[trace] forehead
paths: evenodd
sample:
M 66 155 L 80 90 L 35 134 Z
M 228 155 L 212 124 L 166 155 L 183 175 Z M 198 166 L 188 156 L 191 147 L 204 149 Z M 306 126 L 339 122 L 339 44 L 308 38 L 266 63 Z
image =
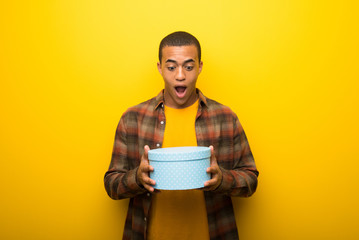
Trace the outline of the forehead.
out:
M 193 59 L 194 61 L 198 61 L 198 53 L 197 49 L 195 45 L 189 45 L 187 46 L 165 46 L 162 50 L 162 62 L 164 62 L 168 60 L 169 59 L 174 60 L 178 62 L 184 61 L 189 59 Z

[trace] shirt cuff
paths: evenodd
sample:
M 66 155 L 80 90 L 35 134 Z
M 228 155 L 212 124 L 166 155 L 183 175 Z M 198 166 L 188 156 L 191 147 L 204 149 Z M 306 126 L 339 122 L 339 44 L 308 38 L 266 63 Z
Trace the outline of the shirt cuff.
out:
M 222 170 L 222 180 L 220 184 L 213 192 L 218 193 L 227 193 L 231 191 L 233 185 L 234 179 L 234 178 L 230 171 L 225 169 L 221 167 L 220 168 L 221 172 Z
M 137 182 L 137 173 L 138 167 L 136 167 L 136 168 L 128 172 L 127 181 L 127 185 L 131 192 L 137 194 L 145 193 L 147 190 Z

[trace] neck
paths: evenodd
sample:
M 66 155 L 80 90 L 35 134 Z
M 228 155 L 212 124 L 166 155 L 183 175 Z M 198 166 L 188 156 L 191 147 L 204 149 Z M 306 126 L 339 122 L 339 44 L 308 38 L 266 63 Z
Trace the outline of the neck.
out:
M 187 101 L 181 104 L 176 102 L 172 99 L 171 98 L 166 91 L 165 89 L 164 91 L 164 104 L 169 107 L 179 109 L 185 108 L 190 106 L 196 102 L 199 97 L 199 96 L 196 89 L 195 89 L 193 94 L 187 99 Z

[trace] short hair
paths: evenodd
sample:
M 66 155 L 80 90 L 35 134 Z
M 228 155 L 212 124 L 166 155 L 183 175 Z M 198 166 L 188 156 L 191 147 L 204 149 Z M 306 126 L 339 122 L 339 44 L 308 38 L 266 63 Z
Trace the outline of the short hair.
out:
M 177 31 L 168 35 L 164 38 L 162 40 L 159 47 L 159 60 L 161 64 L 162 54 L 162 49 L 167 46 L 185 46 L 194 45 L 197 49 L 198 54 L 199 62 L 201 61 L 201 49 L 199 41 L 192 35 L 186 32 L 182 31 Z

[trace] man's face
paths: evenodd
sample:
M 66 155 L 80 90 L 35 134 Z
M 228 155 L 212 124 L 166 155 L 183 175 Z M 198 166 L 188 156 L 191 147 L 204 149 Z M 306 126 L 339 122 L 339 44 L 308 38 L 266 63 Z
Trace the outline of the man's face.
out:
M 165 84 L 164 99 L 167 106 L 174 108 L 184 108 L 190 106 L 197 100 L 196 87 L 196 81 L 202 69 L 203 62 L 199 62 L 197 48 L 193 45 L 186 46 L 167 46 L 162 49 L 162 56 L 161 63 L 157 64 L 158 69 L 164 80 Z

